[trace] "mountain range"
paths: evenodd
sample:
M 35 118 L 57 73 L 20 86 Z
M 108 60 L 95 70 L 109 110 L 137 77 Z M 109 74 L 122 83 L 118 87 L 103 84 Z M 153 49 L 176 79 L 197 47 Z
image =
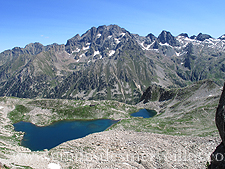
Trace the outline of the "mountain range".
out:
M 171 88 L 184 87 L 195 82 L 206 79 L 211 79 L 222 87 L 225 77 L 225 34 L 217 39 L 213 38 L 209 35 L 200 33 L 196 36 L 190 36 L 186 33 L 182 33 L 177 36 L 173 36 L 169 31 L 162 31 L 158 37 L 150 33 L 146 36 L 141 36 L 131 33 L 125 29 L 115 25 L 105 26 L 93 27 L 82 35 L 78 34 L 68 40 L 66 44 L 54 44 L 45 46 L 39 43 L 30 43 L 23 48 L 17 47 L 0 53 L 0 96 L 12 96 L 24 98 L 54 98 L 71 99 L 116 100 L 132 104 L 139 102 L 144 91 L 151 85 L 156 84 L 166 88 Z

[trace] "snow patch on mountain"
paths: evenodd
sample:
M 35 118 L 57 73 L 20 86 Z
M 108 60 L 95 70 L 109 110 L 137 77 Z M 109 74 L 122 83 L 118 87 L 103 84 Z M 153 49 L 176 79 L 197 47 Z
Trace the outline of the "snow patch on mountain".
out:
M 119 44 L 120 42 L 120 40 L 116 38 L 114 39 L 116 42 L 116 44 Z
M 223 35 L 220 37 L 221 39 L 225 38 L 225 35 Z
M 181 44 L 182 48 L 184 48 L 188 45 L 187 44 L 191 43 L 195 45 L 199 45 L 204 46 L 202 43 L 204 42 L 198 40 L 187 38 L 189 37 L 177 36 L 176 38 L 179 42 Z
M 120 36 L 122 37 L 127 33 L 121 33 Z
M 79 56 L 81 58 L 86 55 L 84 53 Z
M 99 54 L 101 53 L 98 51 L 94 51 L 94 56 L 98 55 Z
M 115 50 L 110 50 L 109 52 L 109 56 L 112 56 L 115 52 Z
M 78 48 L 75 49 L 77 50 L 72 51 L 72 53 L 76 52 L 80 52 L 80 49 Z
M 176 56 L 180 57 L 179 56 L 182 54 L 179 52 L 175 52 Z
M 145 47 L 144 42 L 139 43 L 141 46 L 143 50 L 151 50 L 150 47 L 151 47 L 153 43 L 150 44 L 146 46 Z
M 158 43 L 162 46 L 167 46 L 171 47 L 172 46 L 167 43 Z
M 89 46 L 85 46 L 87 47 L 83 47 L 83 50 L 87 50 L 91 47 Z
M 100 33 L 95 36 L 98 38 L 102 37 L 101 36 L 101 34 Z

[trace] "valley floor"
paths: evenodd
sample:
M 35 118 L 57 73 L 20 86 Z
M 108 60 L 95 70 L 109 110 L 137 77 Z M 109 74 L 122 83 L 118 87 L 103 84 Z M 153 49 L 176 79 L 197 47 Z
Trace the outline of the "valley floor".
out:
M 81 169 L 92 168 L 140 168 L 138 169 L 150 168 L 205 168 L 208 161 L 210 161 L 210 156 L 220 142 L 221 140 L 217 137 L 175 136 L 160 134 L 156 134 L 149 132 L 136 132 L 114 127 L 107 131 L 91 134 L 83 138 L 78 139 L 66 142 L 50 150 L 32 152 L 27 148 L 20 146 L 20 141 L 24 133 L 14 131 L 11 119 L 14 117 L 9 117 L 9 113 L 15 110 L 15 105 L 27 103 L 33 100 L 26 99 L 8 98 L 4 100 L 4 97 L 0 104 L 0 162 L 10 168 L 28 168 L 45 169 L 51 166 L 60 166 L 63 168 L 77 168 Z M 49 111 L 40 108 L 41 111 L 39 113 L 48 117 Z M 121 105 L 121 110 L 123 108 L 128 110 L 128 107 Z M 109 104 L 114 104 L 117 102 L 113 102 Z M 102 102 L 98 105 L 101 106 Z

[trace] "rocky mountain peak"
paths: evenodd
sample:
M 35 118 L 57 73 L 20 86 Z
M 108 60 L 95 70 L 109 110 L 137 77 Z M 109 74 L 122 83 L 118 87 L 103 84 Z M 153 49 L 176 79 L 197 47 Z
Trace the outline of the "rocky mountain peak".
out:
M 38 42 L 34 42 L 36 43 L 31 43 L 25 46 L 25 48 L 20 49 L 22 50 L 24 54 L 35 55 L 36 55 L 44 51 L 52 50 L 56 52 L 60 51 L 64 51 L 65 45 L 63 44 L 64 45 L 60 45 L 56 43 L 54 43 L 50 45 L 45 46 Z
M 49 51 L 49 50 L 57 52 L 62 51 L 60 52 L 65 51 L 65 45 L 64 44 L 60 45 L 56 43 L 52 43 L 54 44 L 48 45 L 45 47 L 45 51 Z
M 156 40 L 158 38 L 156 37 L 151 33 L 147 35 L 146 38 L 150 40 L 152 42 Z
M 84 33 L 81 37 L 77 35 L 77 36 L 72 38 L 68 40 L 65 48 L 68 53 L 70 54 L 74 53 L 75 57 L 78 60 L 84 53 L 86 57 L 92 56 L 96 58 L 101 58 L 106 56 L 110 56 L 114 54 L 116 50 L 117 49 L 124 45 L 124 43 L 128 42 L 128 39 L 132 39 L 132 37 L 130 33 L 123 28 L 121 28 L 117 25 L 110 25 L 108 26 L 105 25 L 101 26 L 97 27 L 99 28 L 93 27 Z
M 189 38 L 192 39 L 196 39 L 196 35 L 193 35 Z
M 40 43 L 38 42 L 34 42 L 36 43 L 30 43 L 24 47 L 26 48 L 25 49 L 33 48 L 42 47 L 44 46 Z
M 107 30 L 112 31 L 114 31 L 118 33 L 127 32 L 124 28 L 122 28 L 117 25 L 108 25 L 110 26 L 106 26 Z
M 164 30 L 165 31 L 162 31 L 160 35 L 158 37 L 159 42 L 163 43 L 163 44 L 167 43 L 172 46 L 179 46 L 179 43 L 173 35 L 169 32 Z
M 186 33 L 182 33 L 177 36 L 181 36 L 189 38 L 188 34 Z
M 65 46 L 65 50 L 69 53 L 72 53 L 72 50 L 73 46 L 76 46 L 78 42 L 79 42 L 81 38 L 79 34 L 77 34 L 72 38 L 67 40 L 67 42 Z
M 206 39 L 212 38 L 210 35 L 206 34 L 199 33 L 196 38 L 196 40 L 203 41 Z
M 225 40 L 225 34 L 221 36 L 217 39 L 224 40 Z
M 40 43 L 38 42 L 34 42 L 36 43 L 31 43 L 27 45 L 26 45 L 24 49 L 26 50 L 33 55 L 36 55 L 44 50 L 44 46 Z
M 109 35 L 115 35 L 117 36 L 119 34 L 128 32 L 126 30 L 122 28 L 117 25 L 113 25 L 105 26 L 107 25 L 103 25 L 101 26 L 97 27 L 99 28 L 93 27 L 90 29 L 85 33 L 81 36 L 83 38 L 89 36 L 100 38 L 101 35 L 107 33 Z

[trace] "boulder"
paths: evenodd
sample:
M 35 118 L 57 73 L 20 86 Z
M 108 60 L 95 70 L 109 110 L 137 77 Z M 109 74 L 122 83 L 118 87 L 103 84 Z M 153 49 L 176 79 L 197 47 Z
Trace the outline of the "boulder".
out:
M 208 167 L 208 169 L 225 169 L 225 108 L 224 110 L 225 102 L 225 83 L 223 89 L 220 99 L 219 104 L 217 108 L 215 120 L 216 121 L 216 125 L 218 129 L 220 136 L 222 140 L 222 141 L 219 146 L 218 145 L 216 149 L 211 155 L 211 163 Z
M 216 149 L 211 155 L 211 163 L 208 168 L 209 169 L 225 169 L 225 157 L 224 159 L 225 152 L 225 148 L 223 143 L 221 142 L 219 146 L 218 145 Z
M 215 122 L 216 120 L 216 125 L 218 129 L 220 136 L 224 145 L 225 145 L 225 117 L 224 119 L 225 115 L 225 108 L 224 110 L 225 102 L 225 85 L 224 85 L 222 93 L 220 99 L 219 104 L 217 108 Z

